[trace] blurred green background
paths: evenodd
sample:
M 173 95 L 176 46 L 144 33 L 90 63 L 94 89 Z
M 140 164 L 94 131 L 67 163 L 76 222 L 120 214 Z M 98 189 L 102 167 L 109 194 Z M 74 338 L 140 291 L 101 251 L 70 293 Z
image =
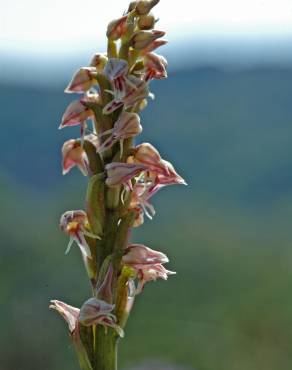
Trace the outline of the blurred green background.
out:
M 177 275 L 164 282 L 149 283 L 137 299 L 126 330 L 126 337 L 120 343 L 120 367 L 126 369 L 148 359 L 169 362 L 197 370 L 292 370 L 292 238 L 291 231 L 292 209 L 292 103 L 292 69 L 275 65 L 240 69 L 220 68 L 203 66 L 195 68 L 172 70 L 168 79 L 151 85 L 156 98 L 142 114 L 143 132 L 138 141 L 151 141 L 187 181 L 189 187 L 169 187 L 161 191 L 153 200 L 157 213 L 155 219 L 134 232 L 132 240 L 167 253 L 170 258 L 169 270 L 177 270 Z M 67 327 L 60 317 L 48 309 L 49 299 L 59 299 L 79 307 L 89 296 L 90 290 L 77 247 L 64 257 L 67 239 L 58 229 L 59 217 L 65 210 L 83 208 L 86 182 L 76 170 L 62 178 L 60 164 L 60 148 L 65 138 L 78 137 L 78 129 L 56 131 L 64 109 L 72 97 L 63 95 L 64 80 L 43 86 L 13 82 L 2 83 L 0 91 L 2 131 L 0 139 L 1 161 L 1 227 L 0 287 L 1 291 L 0 322 L 0 370 L 66 370 L 79 368 L 68 338 Z

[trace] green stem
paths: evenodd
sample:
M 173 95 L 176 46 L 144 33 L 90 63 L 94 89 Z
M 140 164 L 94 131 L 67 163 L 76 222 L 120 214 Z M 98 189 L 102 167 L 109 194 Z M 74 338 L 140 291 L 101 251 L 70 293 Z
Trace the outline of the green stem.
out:
M 96 326 L 95 350 L 95 361 L 93 365 L 93 370 L 117 370 L 117 349 L 118 339 L 117 334 L 115 330 L 111 328 L 107 328 L 107 330 L 100 325 Z

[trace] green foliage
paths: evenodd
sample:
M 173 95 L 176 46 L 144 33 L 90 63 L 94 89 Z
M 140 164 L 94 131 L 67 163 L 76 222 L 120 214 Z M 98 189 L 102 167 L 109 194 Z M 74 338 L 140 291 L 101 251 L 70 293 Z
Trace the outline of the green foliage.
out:
M 153 105 L 152 115 L 144 114 L 144 139 L 155 137 L 163 156 L 167 156 L 190 184 L 188 188 L 180 187 L 162 190 L 159 198 L 154 200 L 157 215 L 154 223 L 146 222 L 145 228 L 134 231 L 133 239 L 167 253 L 171 261 L 168 268 L 179 272 L 167 282 L 150 283 L 138 298 L 126 330 L 126 337 L 120 344 L 120 364 L 126 367 L 148 357 L 191 366 L 197 370 L 290 370 L 292 365 L 291 347 L 292 337 L 292 254 L 291 218 L 292 208 L 291 103 L 291 70 L 259 70 L 231 74 L 208 70 L 182 72 L 152 89 L 158 95 L 158 104 Z M 1 230 L 1 297 L 0 368 L 4 370 L 32 370 L 75 369 L 76 363 L 73 348 L 64 345 L 68 340 L 63 321 L 47 309 L 49 300 L 56 297 L 77 307 L 88 298 L 91 288 L 85 289 L 86 275 L 77 248 L 73 248 L 69 256 L 64 256 L 67 240 L 58 229 L 58 218 L 66 208 L 83 208 L 83 185 L 70 175 L 65 178 L 62 188 L 58 152 L 60 143 L 55 144 L 57 120 L 65 105 L 54 90 L 35 93 L 26 88 L 19 112 L 9 110 L 9 101 L 14 102 L 19 93 L 11 88 L 1 92 L 6 100 L 7 127 L 20 127 L 16 134 L 13 149 L 3 135 L 1 146 L 3 152 L 0 200 L 2 213 Z M 40 140 L 38 144 L 32 144 L 32 129 Z M 48 112 L 48 117 L 41 117 L 39 110 Z M 32 106 L 32 98 L 40 99 Z M 29 118 L 23 113 L 30 112 Z

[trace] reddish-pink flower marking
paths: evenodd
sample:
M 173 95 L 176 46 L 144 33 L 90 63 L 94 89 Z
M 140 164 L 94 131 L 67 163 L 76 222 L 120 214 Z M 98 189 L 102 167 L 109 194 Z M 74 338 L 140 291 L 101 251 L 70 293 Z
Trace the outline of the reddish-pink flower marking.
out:
M 125 85 L 125 91 L 123 95 L 120 94 L 114 95 L 114 99 L 105 106 L 103 110 L 103 114 L 109 114 L 113 112 L 124 105 L 124 109 L 128 109 L 144 99 L 149 96 L 149 90 L 146 82 L 133 75 L 128 75 Z

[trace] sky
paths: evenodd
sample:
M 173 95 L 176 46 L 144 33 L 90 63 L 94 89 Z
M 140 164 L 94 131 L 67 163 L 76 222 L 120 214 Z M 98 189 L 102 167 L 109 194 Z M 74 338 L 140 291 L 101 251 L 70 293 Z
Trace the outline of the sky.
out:
M 48 54 L 71 51 L 72 52 L 84 49 L 94 42 L 100 47 L 104 42 L 104 31 L 108 22 L 112 19 L 119 17 L 127 7 L 129 1 L 121 0 L 21 0 L 0 0 L 0 51 L 37 54 Z M 155 13 L 160 17 L 159 28 L 167 31 L 169 38 L 176 40 L 194 37 L 233 37 L 245 35 L 249 37 L 285 37 L 292 34 L 292 0 L 162 0 L 155 8 Z
M 158 50 L 169 59 L 170 69 L 191 68 L 204 65 L 226 68 L 243 68 L 267 64 L 290 66 L 292 62 L 292 0 L 162 0 L 154 9 L 154 13 L 159 19 L 156 28 L 165 31 L 169 44 Z M 105 32 L 108 22 L 121 16 L 128 6 L 129 0 L 0 0 L 0 82 L 17 82 L 47 84 L 69 78 L 73 71 L 87 64 L 94 53 L 106 51 L 106 41 Z

